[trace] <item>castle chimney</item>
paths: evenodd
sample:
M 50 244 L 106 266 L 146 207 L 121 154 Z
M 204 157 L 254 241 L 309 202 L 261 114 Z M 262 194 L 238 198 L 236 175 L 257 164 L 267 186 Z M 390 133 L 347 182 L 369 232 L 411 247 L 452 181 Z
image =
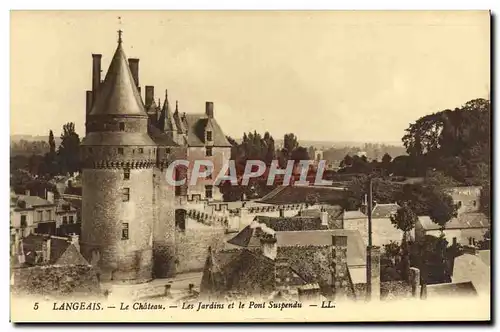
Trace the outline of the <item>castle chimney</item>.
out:
M 131 73 L 137 88 L 139 89 L 139 59 L 135 58 L 131 58 L 128 60 Z
M 77 249 L 79 252 L 80 250 L 79 235 L 72 233 L 74 234 L 70 234 L 70 243 L 74 245 Z
M 277 255 L 277 240 L 275 236 L 270 234 L 265 234 L 260 239 L 262 254 L 268 258 L 272 260 L 275 260 Z
M 214 107 L 213 102 L 206 101 L 206 114 L 208 118 L 213 118 L 214 116 Z
M 101 64 L 102 54 L 92 54 L 93 61 L 92 74 L 92 88 L 93 100 L 95 100 L 98 89 L 101 83 Z
M 92 108 L 93 96 L 93 95 L 92 91 L 86 91 L 86 114 L 88 115 L 90 112 Z
M 148 107 L 153 103 L 154 97 L 154 86 L 149 86 L 148 84 L 145 88 L 145 106 Z M 159 104 L 158 106 L 160 106 Z

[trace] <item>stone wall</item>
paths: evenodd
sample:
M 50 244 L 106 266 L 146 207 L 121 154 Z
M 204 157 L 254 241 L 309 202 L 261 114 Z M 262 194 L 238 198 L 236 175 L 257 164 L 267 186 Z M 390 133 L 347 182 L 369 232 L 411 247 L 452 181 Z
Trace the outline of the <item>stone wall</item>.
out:
M 151 279 L 152 272 L 153 212 L 152 202 L 153 194 L 153 169 L 132 168 L 129 181 L 124 179 L 123 169 L 84 169 L 82 176 L 83 189 L 82 196 L 82 227 L 81 242 L 82 254 L 94 266 L 98 266 L 102 280 L 118 280 L 134 282 L 142 282 Z M 122 188 L 130 188 L 129 201 L 123 201 Z M 128 223 L 128 239 L 122 239 L 123 223 Z
M 176 250 L 177 262 L 176 269 L 177 273 L 192 271 L 199 271 L 203 270 L 207 256 L 209 245 L 215 250 L 223 249 L 225 230 L 222 225 L 204 225 L 190 218 L 186 218 L 186 227 L 184 231 L 177 229 L 176 232 Z
M 153 273 L 155 278 L 171 277 L 175 275 L 175 257 L 176 253 L 175 246 L 175 188 L 167 183 L 165 173 L 167 171 L 161 171 L 155 167 L 153 182 L 154 182 L 153 201 Z
M 66 296 L 73 295 L 86 296 L 84 295 L 92 296 L 101 294 L 98 280 L 95 272 L 90 266 L 80 265 L 66 265 L 62 266 L 50 265 L 48 266 L 39 266 L 23 268 L 16 268 L 12 270 L 12 280 L 11 289 L 14 294 L 29 295 Z

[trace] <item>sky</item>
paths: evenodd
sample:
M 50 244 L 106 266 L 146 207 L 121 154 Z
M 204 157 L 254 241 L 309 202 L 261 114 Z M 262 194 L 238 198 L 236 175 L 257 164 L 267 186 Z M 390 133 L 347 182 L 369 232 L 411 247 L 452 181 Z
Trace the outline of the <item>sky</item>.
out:
M 317 12 L 143 11 L 45 11 L 31 12 L 13 11 L 11 15 L 11 94 L 11 134 L 46 135 L 51 128 L 58 137 L 65 122 L 74 122 L 80 137 L 84 135 L 85 107 L 85 90 L 91 90 L 92 53 L 103 53 L 103 79 L 117 45 L 117 29 L 123 29 L 123 46 L 127 56 L 139 58 L 140 84 L 144 95 L 144 85 L 155 85 L 155 98 L 163 100 L 167 88 L 171 105 L 178 99 L 180 112 L 203 113 L 205 101 L 213 101 L 215 117 L 227 135 L 238 138 L 247 131 L 270 132 L 276 139 L 291 131 L 303 140 L 375 142 L 399 142 L 409 124 L 424 115 L 459 106 L 474 98 L 487 98 L 490 85 L 490 24 L 488 12 Z

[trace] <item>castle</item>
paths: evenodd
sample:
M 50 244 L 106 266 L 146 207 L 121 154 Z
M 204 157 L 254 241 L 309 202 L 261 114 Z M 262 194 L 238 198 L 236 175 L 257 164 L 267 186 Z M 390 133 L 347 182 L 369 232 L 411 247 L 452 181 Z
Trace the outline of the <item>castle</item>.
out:
M 154 87 L 146 85 L 144 101 L 141 96 L 141 88 L 139 84 L 139 59 L 127 59 L 123 49 L 121 31 L 119 31 L 118 45 L 103 81 L 101 81 L 101 54 L 93 54 L 92 79 L 92 91 L 86 91 L 86 135 L 81 144 L 82 170 L 82 212 L 81 253 L 98 271 L 102 281 L 137 283 L 149 281 L 154 278 L 175 276 L 178 253 L 189 254 L 189 250 L 179 249 L 176 240 L 176 228 L 184 226 L 186 210 L 184 206 L 192 202 L 221 199 L 221 195 L 211 184 L 213 180 L 200 181 L 194 186 L 188 186 L 189 176 L 187 169 L 176 168 L 176 179 L 187 178 L 186 185 L 174 187 L 167 184 L 165 172 L 170 162 L 177 159 L 210 159 L 215 165 L 214 174 L 229 159 L 231 146 L 214 117 L 214 106 L 212 102 L 206 102 L 205 114 L 181 114 L 177 103 L 173 113 L 166 92 L 163 106 L 155 102 Z

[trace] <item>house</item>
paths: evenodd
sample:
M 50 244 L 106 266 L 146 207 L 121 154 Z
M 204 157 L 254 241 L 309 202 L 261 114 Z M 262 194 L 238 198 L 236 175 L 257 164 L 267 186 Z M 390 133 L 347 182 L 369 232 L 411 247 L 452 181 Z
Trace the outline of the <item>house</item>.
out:
M 205 267 L 202 291 L 210 294 L 221 292 L 236 291 L 247 295 L 251 293 L 266 294 L 276 289 L 298 294 L 301 287 L 305 294 L 310 292 L 305 285 L 318 284 L 322 296 L 329 297 L 340 292 L 349 296 L 355 296 L 354 288 L 356 284 L 366 283 L 366 249 L 359 232 L 339 229 L 328 230 L 323 228 L 320 222 L 313 219 L 289 218 L 285 221 L 279 218 L 257 218 L 254 222 L 243 229 L 235 236 L 227 241 L 226 249 L 218 251 L 211 250 Z M 379 264 L 372 264 L 374 269 L 379 268 Z M 335 272 L 335 266 L 339 266 L 339 271 Z M 276 271 L 274 275 L 268 271 Z M 377 278 L 381 274 L 374 274 Z
M 458 214 L 476 212 L 478 212 L 480 207 L 480 200 L 482 187 L 478 186 L 461 186 L 457 187 L 451 187 L 444 189 L 452 198 L 454 202 L 458 208 Z
M 80 254 L 79 237 L 75 235 L 68 237 L 61 237 L 42 234 L 31 234 L 24 238 L 18 238 L 14 243 L 18 256 L 13 258 L 15 262 L 28 266 L 43 265 L 89 265 L 88 261 Z
M 21 237 L 25 237 L 36 232 L 44 232 L 50 234 L 55 234 L 56 224 L 56 205 L 51 196 L 49 194 L 49 199 L 45 199 L 37 196 L 31 196 L 28 191 L 25 195 L 21 195 L 11 194 L 10 199 L 10 220 L 11 232 L 17 234 Z
M 239 248 L 219 251 L 209 250 L 201 285 L 201 295 L 210 298 L 223 296 L 229 292 L 239 294 L 243 297 L 267 297 L 277 291 L 298 297 L 300 294 L 309 298 L 323 296 L 327 298 L 354 297 L 354 280 L 351 267 L 365 266 L 364 259 L 359 254 L 360 247 L 350 255 L 349 248 L 354 248 L 347 236 L 329 231 L 311 231 L 277 232 L 273 234 L 272 230 L 257 227 L 253 229 L 259 234 L 243 230 L 245 236 L 240 236 L 231 243 L 240 243 Z M 318 284 L 312 288 L 311 284 Z M 357 274 L 354 278 L 360 278 Z
M 372 241 L 373 245 L 380 246 L 386 245 L 392 241 L 401 243 L 403 236 L 403 232 L 395 227 L 392 223 L 390 217 L 395 214 L 400 205 L 394 204 L 376 204 L 372 211 Z M 364 243 L 368 244 L 368 216 L 360 210 L 353 211 L 345 211 L 343 215 L 343 225 L 345 229 L 359 231 L 363 239 Z M 410 238 L 414 238 L 414 231 L 410 231 Z
M 454 218 L 445 225 L 444 233 L 445 237 L 449 244 L 473 245 L 477 242 L 483 239 L 486 232 L 490 227 L 490 220 L 482 213 L 476 212 L 478 213 L 463 213 Z M 427 234 L 438 238 L 441 234 L 440 226 L 432 221 L 429 216 L 420 216 L 415 227 L 415 237 L 416 241 L 422 241 Z
M 54 199 L 54 194 L 48 191 L 46 199 L 37 196 L 25 195 L 19 195 L 11 194 L 10 206 L 11 220 L 11 234 L 17 234 L 22 238 L 34 233 L 43 234 L 68 234 L 73 232 L 65 232 L 63 226 L 67 224 L 75 224 L 79 223 L 77 211 L 70 203 L 62 199 Z

